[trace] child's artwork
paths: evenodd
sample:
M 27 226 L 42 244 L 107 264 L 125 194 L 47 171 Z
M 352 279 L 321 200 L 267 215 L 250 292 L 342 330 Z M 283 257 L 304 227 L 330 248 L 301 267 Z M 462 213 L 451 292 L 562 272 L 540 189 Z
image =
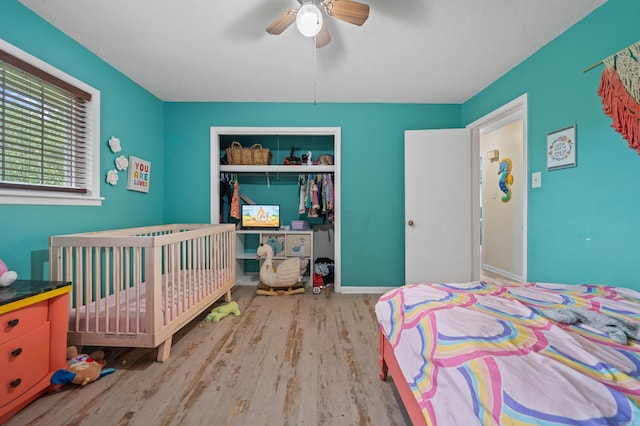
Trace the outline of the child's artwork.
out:
M 129 172 L 127 189 L 147 193 L 149 192 L 150 172 L 150 162 L 138 158 L 130 155 L 129 160 Z

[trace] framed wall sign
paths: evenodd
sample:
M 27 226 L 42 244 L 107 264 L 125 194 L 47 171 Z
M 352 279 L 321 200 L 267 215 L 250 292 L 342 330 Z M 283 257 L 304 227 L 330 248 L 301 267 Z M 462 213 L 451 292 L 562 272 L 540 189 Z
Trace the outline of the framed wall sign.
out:
M 547 169 L 552 170 L 556 169 L 576 166 L 576 150 L 577 146 L 576 133 L 576 124 L 564 128 L 556 130 L 547 134 Z
M 147 193 L 149 192 L 150 174 L 150 162 L 141 159 L 130 155 L 129 160 L 129 168 L 127 189 Z

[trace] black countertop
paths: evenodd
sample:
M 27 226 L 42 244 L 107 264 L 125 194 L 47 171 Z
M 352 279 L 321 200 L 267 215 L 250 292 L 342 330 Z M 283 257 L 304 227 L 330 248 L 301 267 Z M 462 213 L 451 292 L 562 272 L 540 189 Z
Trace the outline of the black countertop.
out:
M 70 282 L 37 280 L 16 280 L 13 283 L 6 287 L 0 287 L 0 306 L 4 305 L 23 299 L 39 294 L 48 292 L 63 287 L 72 285 Z

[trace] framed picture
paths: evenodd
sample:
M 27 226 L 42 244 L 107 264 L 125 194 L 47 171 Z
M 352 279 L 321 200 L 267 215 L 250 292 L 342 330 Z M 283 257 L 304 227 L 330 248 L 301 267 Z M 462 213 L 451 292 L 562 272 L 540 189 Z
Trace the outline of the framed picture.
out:
M 127 189 L 147 193 L 149 192 L 150 174 L 150 162 L 141 159 L 130 155 L 129 160 L 129 169 Z
M 547 169 L 551 170 L 576 166 L 576 150 L 577 146 L 576 133 L 576 124 L 551 132 L 547 134 Z

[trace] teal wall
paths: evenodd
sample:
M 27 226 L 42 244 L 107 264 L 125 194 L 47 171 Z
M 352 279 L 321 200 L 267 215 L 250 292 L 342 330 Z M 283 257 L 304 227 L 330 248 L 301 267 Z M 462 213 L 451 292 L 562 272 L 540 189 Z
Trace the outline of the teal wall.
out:
M 404 219 L 403 158 L 404 130 L 460 127 L 460 105 L 380 104 L 330 104 L 246 103 L 167 103 L 165 110 L 165 156 L 172 167 L 167 167 L 165 178 L 165 221 L 170 222 L 209 222 L 210 126 L 303 127 L 341 127 L 341 190 L 342 286 L 396 286 L 402 284 L 404 277 Z
M 163 103 L 158 99 L 20 4 L 14 0 L 0 0 L 0 38 L 101 91 L 101 194 L 105 199 L 101 207 L 87 207 L 24 205 L 0 205 L 0 258 L 23 279 L 48 278 L 48 237 L 52 235 L 163 223 L 163 191 L 164 159 L 163 152 L 164 112 Z M 126 172 L 120 172 L 118 186 L 111 186 L 104 182 L 106 172 L 114 167 L 115 154 L 108 149 L 107 140 L 114 135 L 120 138 L 123 149 L 119 154 L 136 156 L 151 162 L 151 175 L 150 194 L 145 194 L 126 190 Z
M 547 281 L 577 283 L 604 283 L 640 289 L 640 282 L 637 263 L 640 253 L 640 223 L 637 218 L 640 207 L 640 156 L 627 146 L 627 142 L 610 127 L 611 119 L 604 114 L 597 91 L 603 66 L 583 74 L 585 68 L 639 40 L 640 32 L 637 19 L 640 14 L 640 3 L 636 0 L 610 0 L 462 106 L 463 124 L 470 123 L 524 93 L 528 93 L 528 150 L 529 172 L 542 171 L 542 188 L 529 190 L 528 227 L 528 281 Z M 552 171 L 546 171 L 546 134 L 551 131 L 577 123 L 577 167 Z

